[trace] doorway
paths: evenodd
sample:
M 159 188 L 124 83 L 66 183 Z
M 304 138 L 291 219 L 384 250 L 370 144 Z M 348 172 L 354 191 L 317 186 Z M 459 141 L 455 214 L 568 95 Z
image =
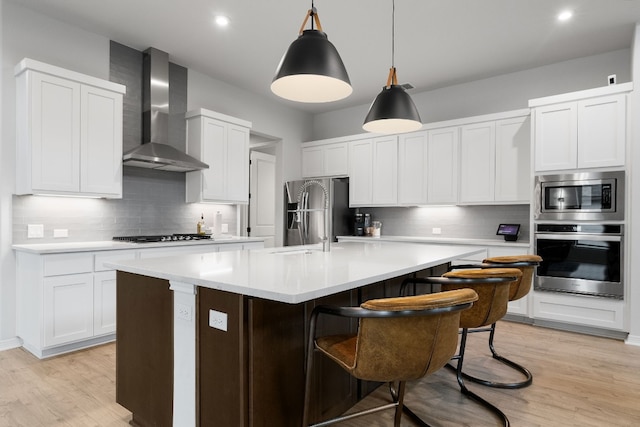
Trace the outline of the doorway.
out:
M 277 235 L 278 231 L 277 208 L 280 194 L 277 190 L 278 175 L 278 153 L 281 140 L 259 135 L 252 133 L 250 139 L 250 190 L 249 204 L 244 210 L 243 219 L 245 235 L 252 237 L 264 237 L 264 247 L 273 247 L 279 245 Z

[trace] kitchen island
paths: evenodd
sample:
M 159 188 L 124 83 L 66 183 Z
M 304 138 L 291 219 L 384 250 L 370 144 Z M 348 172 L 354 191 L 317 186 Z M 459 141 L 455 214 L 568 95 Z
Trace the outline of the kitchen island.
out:
M 478 247 L 351 242 L 333 244 L 330 252 L 323 252 L 317 247 L 293 247 L 222 253 L 211 253 L 115 262 L 108 265 L 118 270 L 117 283 L 117 401 L 133 412 L 133 424 L 186 426 L 207 425 L 255 426 L 260 425 L 299 425 L 302 411 L 304 354 L 308 315 L 315 305 L 329 303 L 354 306 L 367 299 L 397 295 L 398 282 L 406 276 L 440 274 L 449 262 L 477 253 Z M 346 410 L 377 385 L 356 382 L 338 368 L 319 363 L 317 377 L 321 380 L 315 391 L 313 417 L 320 419 Z M 330 320 L 320 327 L 324 333 L 349 332 L 358 327 L 355 322 L 336 322 Z

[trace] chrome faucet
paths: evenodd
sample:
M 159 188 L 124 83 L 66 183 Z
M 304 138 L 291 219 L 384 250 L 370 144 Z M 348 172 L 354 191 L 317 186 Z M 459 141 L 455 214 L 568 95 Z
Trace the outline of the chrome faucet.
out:
M 312 185 L 316 185 L 320 186 L 323 192 L 323 218 L 324 220 L 323 229 L 324 227 L 322 241 L 323 252 L 330 252 L 330 240 L 327 236 L 327 232 L 329 228 L 329 197 L 327 188 L 321 181 L 315 180 L 310 180 L 303 183 L 299 191 L 297 199 L 297 211 L 296 209 L 297 222 L 301 222 L 301 214 L 304 212 L 311 212 L 306 206 L 302 206 L 302 199 L 306 189 Z

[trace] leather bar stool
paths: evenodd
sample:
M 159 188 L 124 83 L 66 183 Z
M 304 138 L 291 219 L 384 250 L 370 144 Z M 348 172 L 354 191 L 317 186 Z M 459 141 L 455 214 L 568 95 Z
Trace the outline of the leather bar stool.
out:
M 462 393 L 479 403 L 499 417 L 500 417 L 504 426 L 511 426 L 508 418 L 499 408 L 466 387 L 463 377 L 463 367 L 467 338 L 470 329 L 485 327 L 494 323 L 506 314 L 509 298 L 510 288 L 513 283 L 520 281 L 523 273 L 517 268 L 487 268 L 452 271 L 446 273 L 440 277 L 412 278 L 407 279 L 403 282 L 403 286 L 412 283 L 422 283 L 439 285 L 443 292 L 466 288 L 474 289 L 478 296 L 478 300 L 471 309 L 464 311 L 460 317 L 461 336 L 459 349 L 459 353 L 451 359 L 457 361 L 457 366 L 446 365 L 456 371 L 456 377 Z
M 503 256 L 487 258 L 483 260 L 482 264 L 475 264 L 452 267 L 456 269 L 462 268 L 466 269 L 471 268 L 517 268 L 521 270 L 522 274 L 522 279 L 511 284 L 509 295 L 509 301 L 514 301 L 522 298 L 528 294 L 532 287 L 535 267 L 543 260 L 540 256 L 536 255 L 522 254 L 524 255 Z M 497 382 L 479 378 L 463 373 L 464 378 L 477 383 L 490 387 L 512 389 L 522 388 L 531 385 L 533 377 L 531 372 L 523 366 L 497 353 L 494 346 L 494 340 L 496 327 L 496 323 L 492 323 L 489 328 L 484 328 L 476 329 L 469 332 L 490 332 L 488 344 L 493 358 L 515 370 L 522 374 L 526 379 L 516 382 Z
M 403 403 L 406 381 L 420 378 L 441 369 L 456 352 L 461 313 L 470 308 L 478 297 L 475 291 L 467 288 L 434 294 L 371 300 L 363 303 L 358 307 L 317 306 L 311 315 L 307 355 L 303 426 L 308 426 L 311 397 L 314 355 L 317 351 L 323 354 L 357 379 L 389 383 L 392 399 L 390 403 L 317 423 L 313 426 L 323 426 L 388 409 L 395 408 L 394 426 L 399 427 L 403 410 L 415 416 Z M 319 315 L 343 316 L 347 322 L 355 318 L 360 319 L 356 334 L 316 337 L 316 326 Z

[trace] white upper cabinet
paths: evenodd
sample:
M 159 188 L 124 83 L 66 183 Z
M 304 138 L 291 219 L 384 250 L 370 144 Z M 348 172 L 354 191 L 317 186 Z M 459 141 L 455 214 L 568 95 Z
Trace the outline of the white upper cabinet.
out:
M 458 195 L 458 127 L 448 127 L 400 135 L 398 145 L 398 205 L 456 204 Z
M 461 127 L 460 177 L 460 204 L 496 204 L 529 203 L 531 182 L 530 173 L 530 119 L 528 115 L 518 115 L 511 117 L 466 125 Z
M 520 202 L 529 203 L 531 191 L 530 156 L 530 116 L 495 121 L 496 127 L 495 161 L 496 167 L 494 201 L 499 202 Z
M 535 168 L 537 172 L 597 168 L 604 167 L 624 167 L 626 146 L 626 94 L 633 88 L 631 83 L 617 85 L 532 100 L 528 104 L 533 107 Z
M 460 130 L 460 176 L 461 180 L 460 191 L 460 203 L 489 202 L 494 201 L 495 169 L 495 122 L 490 122 L 478 123 L 462 126 Z
M 335 143 L 321 144 L 302 147 L 302 176 L 306 178 L 311 177 L 344 176 L 348 175 L 348 146 L 347 142 Z
M 208 169 L 186 173 L 186 202 L 210 202 L 247 204 L 249 188 L 249 134 L 252 123 L 203 109 L 186 113 L 187 123 L 187 153 L 209 165 Z
M 349 194 L 350 206 L 388 206 L 397 204 L 398 137 L 394 135 L 375 138 L 351 141 L 349 145 Z
M 17 141 L 16 194 L 50 194 L 77 196 L 122 198 L 122 131 L 124 86 L 25 58 L 16 67 L 17 91 Z

